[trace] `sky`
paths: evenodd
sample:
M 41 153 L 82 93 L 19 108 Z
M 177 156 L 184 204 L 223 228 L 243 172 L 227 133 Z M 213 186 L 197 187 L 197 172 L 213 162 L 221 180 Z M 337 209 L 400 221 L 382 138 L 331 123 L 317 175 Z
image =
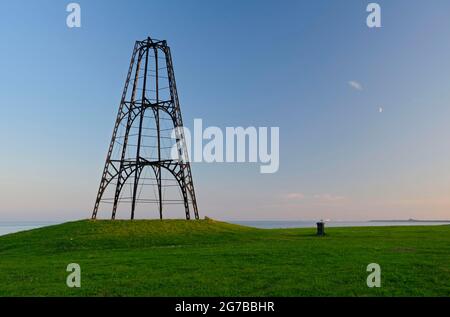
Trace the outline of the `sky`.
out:
M 382 28 L 367 28 L 366 21 L 368 0 L 335 1 L 267 0 L 113 1 L 93 0 L 77 1 L 81 7 L 81 28 L 67 28 L 66 23 L 68 1 L 59 0 L 27 1 L 2 1 L 0 13 L 0 221 L 25 220 L 58 221 L 88 218 L 91 214 L 134 42 L 148 36 L 167 40 L 171 48 L 184 123 L 191 128 L 195 118 L 201 118 L 206 126 L 231 127 L 280 127 L 280 167 L 276 174 L 261 174 L 257 163 L 193 163 L 192 168 L 200 215 L 223 220 L 295 220 L 444 219 L 450 219 L 450 55 L 450 2 L 446 0 L 415 0 L 377 1 L 381 7 Z

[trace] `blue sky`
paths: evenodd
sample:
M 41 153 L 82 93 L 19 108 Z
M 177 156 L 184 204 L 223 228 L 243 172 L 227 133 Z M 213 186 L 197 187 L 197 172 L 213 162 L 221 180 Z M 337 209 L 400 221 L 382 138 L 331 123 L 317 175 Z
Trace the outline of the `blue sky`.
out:
M 67 29 L 65 7 L 71 1 L 4 1 L 0 15 L 0 88 L 0 146 L 0 220 L 64 220 L 90 217 L 134 41 L 149 36 L 167 40 L 171 46 L 184 121 L 189 128 L 195 118 L 202 118 L 205 126 L 280 126 L 280 170 L 277 174 L 261 175 L 258 165 L 193 163 L 193 172 L 201 215 L 221 219 L 315 219 L 450 218 L 450 126 L 448 122 L 450 115 L 450 21 L 447 16 L 450 6 L 449 1 L 378 1 L 382 8 L 382 29 L 370 29 L 365 25 L 367 1 L 271 1 L 267 0 L 225 1 L 78 1 L 82 9 L 82 28 Z M 361 83 L 362 90 L 351 88 L 349 81 Z

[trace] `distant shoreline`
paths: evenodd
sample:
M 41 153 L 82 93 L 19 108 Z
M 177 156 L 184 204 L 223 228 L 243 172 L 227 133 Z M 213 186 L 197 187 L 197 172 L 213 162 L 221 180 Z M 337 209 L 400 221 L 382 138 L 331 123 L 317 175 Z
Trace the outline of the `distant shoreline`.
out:
M 394 222 L 403 223 L 407 222 L 426 223 L 450 223 L 450 220 L 423 220 L 410 219 L 406 220 L 369 220 L 369 222 Z
M 356 227 L 376 227 L 380 226 L 384 227 L 395 226 L 423 226 L 446 225 L 450 225 L 450 220 L 417 220 L 413 219 L 407 220 L 400 220 L 381 220 L 359 221 L 326 221 L 326 228 L 333 228 Z M 317 221 L 295 221 L 271 220 L 248 221 L 227 221 L 231 223 L 249 227 L 264 229 L 286 229 L 309 228 L 315 228 Z M 40 228 L 60 224 L 57 222 L 26 222 L 22 221 L 16 222 L 9 221 L 5 222 L 0 221 L 0 237 L 8 234 Z

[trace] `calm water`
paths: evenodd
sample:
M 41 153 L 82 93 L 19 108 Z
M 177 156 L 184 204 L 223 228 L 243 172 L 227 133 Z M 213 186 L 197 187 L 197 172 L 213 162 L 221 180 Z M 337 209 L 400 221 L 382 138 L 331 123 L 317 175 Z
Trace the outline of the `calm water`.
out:
M 396 221 L 376 222 L 366 221 L 330 221 L 326 223 L 326 227 L 349 227 L 382 226 L 412 226 L 424 225 L 428 226 L 435 225 L 441 225 L 450 224 L 450 222 L 427 222 L 405 221 L 402 222 Z M 247 226 L 259 228 L 269 229 L 282 228 L 312 228 L 316 227 L 316 221 L 229 221 L 232 223 Z
M 316 221 L 228 221 L 235 224 L 253 227 L 270 229 L 281 228 L 314 228 L 316 225 Z M 450 222 L 414 222 L 410 221 L 400 222 L 351 222 L 331 221 L 326 223 L 326 227 L 349 227 L 372 226 L 397 226 L 420 225 L 439 225 L 450 224 Z M 12 233 L 29 230 L 42 227 L 58 224 L 58 222 L 0 222 L 0 236 Z
M 58 224 L 58 222 L 0 222 L 0 236 L 8 234 L 17 232 L 30 230 L 42 227 Z

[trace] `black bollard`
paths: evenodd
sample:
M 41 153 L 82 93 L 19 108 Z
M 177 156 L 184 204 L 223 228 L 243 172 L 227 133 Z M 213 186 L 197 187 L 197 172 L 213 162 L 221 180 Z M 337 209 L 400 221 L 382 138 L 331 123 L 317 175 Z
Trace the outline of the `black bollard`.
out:
M 317 223 L 317 235 L 320 236 L 324 236 L 325 234 L 325 223 L 322 221 L 321 221 Z

